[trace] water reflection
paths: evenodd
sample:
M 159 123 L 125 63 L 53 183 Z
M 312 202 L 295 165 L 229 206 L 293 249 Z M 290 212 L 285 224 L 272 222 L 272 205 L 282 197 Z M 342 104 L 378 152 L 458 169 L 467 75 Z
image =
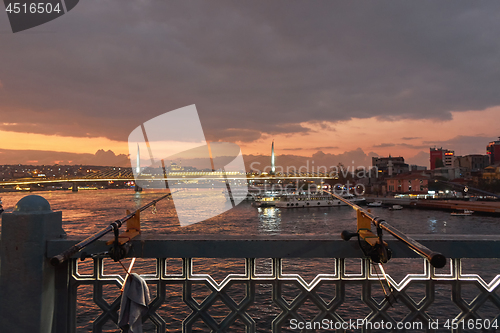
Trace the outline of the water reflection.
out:
M 259 232 L 268 234 L 271 233 L 281 233 L 281 213 L 280 209 L 275 207 L 270 207 L 262 208 L 258 207 L 259 227 Z
M 435 231 L 436 233 L 437 227 L 437 220 L 435 219 L 429 219 L 429 227 L 430 231 L 434 233 Z
M 153 215 L 149 209 L 141 215 L 141 227 L 144 235 L 159 234 L 235 234 L 244 235 L 267 234 L 325 234 L 338 236 L 342 230 L 356 230 L 356 212 L 348 207 L 320 207 L 299 209 L 255 208 L 248 202 L 243 202 L 231 210 L 199 223 L 184 227 L 180 226 L 173 201 L 165 199 L 157 204 L 158 213 Z M 104 190 L 102 191 L 82 191 L 75 193 L 68 191 L 39 192 L 31 193 L 43 196 L 50 202 L 53 211 L 63 211 L 63 226 L 68 234 L 86 237 L 106 226 L 113 221 L 126 215 L 125 209 L 133 210 L 165 194 L 165 191 L 145 191 L 137 193 L 132 190 Z M 398 211 L 390 211 L 381 208 L 376 210 L 376 215 L 406 234 L 444 233 L 449 234 L 500 234 L 500 217 L 477 215 L 458 217 L 450 217 L 450 213 L 446 211 L 409 209 Z M 26 193 L 9 192 L 0 194 L 5 211 L 12 210 L 15 205 Z M 200 190 L 200 200 L 209 207 L 211 202 L 202 196 Z
M 142 200 L 142 192 L 135 192 L 134 195 L 133 200 L 139 208 L 141 206 Z

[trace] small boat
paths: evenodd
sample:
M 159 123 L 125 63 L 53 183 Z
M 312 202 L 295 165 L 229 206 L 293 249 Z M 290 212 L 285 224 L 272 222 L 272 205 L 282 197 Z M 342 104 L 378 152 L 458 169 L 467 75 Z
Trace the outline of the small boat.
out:
M 352 194 L 344 194 L 340 196 L 354 204 L 364 204 L 366 200 L 365 198 L 360 196 L 356 196 Z M 348 204 L 345 204 L 343 201 L 341 204 L 342 205 L 344 206 Z
M 1 198 L 0 200 L 0 214 L 4 212 L 4 209 L 3 208 Z
M 389 206 L 389 210 L 402 210 L 403 208 L 403 206 L 399 205 L 395 204 L 397 205 L 394 205 L 390 207 Z
M 382 202 L 380 201 L 377 201 L 369 203 L 368 202 L 367 206 L 372 207 L 380 207 L 382 206 Z
M 465 209 L 462 211 L 453 212 L 449 215 L 456 216 L 469 216 L 473 214 L 474 212 L 474 211 L 466 209 Z

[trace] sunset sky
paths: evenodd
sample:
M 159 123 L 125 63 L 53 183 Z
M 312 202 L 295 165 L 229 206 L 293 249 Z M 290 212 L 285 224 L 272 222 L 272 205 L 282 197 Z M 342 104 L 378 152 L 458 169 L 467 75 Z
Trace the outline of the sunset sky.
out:
M 134 128 L 160 114 L 192 104 L 196 105 L 207 140 L 236 142 L 245 155 L 269 155 L 271 141 L 275 139 L 277 155 L 322 156 L 333 163 L 355 159 L 360 166 L 375 155 L 402 155 L 411 163 L 428 166 L 428 147 L 442 146 L 460 154 L 485 153 L 485 146 L 500 135 L 500 2 L 424 1 L 405 2 L 371 1 L 151 1 L 86 0 L 81 2 L 68 14 L 36 28 L 13 34 L 5 12 L 0 16 L 0 164 L 53 162 L 99 164 L 123 163 L 128 152 L 127 137 Z

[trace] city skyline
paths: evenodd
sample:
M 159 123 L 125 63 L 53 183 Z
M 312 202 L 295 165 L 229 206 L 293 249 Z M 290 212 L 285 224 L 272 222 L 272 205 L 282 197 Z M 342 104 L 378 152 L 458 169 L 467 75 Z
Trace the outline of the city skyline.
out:
M 276 140 L 276 156 L 285 155 L 346 161 L 354 158 L 361 165 L 375 156 L 403 156 L 412 164 L 429 166 L 429 147 L 443 147 L 454 150 L 457 155 L 484 154 L 486 145 L 500 135 L 500 103 L 498 66 L 500 45 L 495 33 L 500 27 L 495 15 L 500 5 L 495 3 L 470 4 L 466 2 L 366 3 L 362 6 L 351 3 L 326 3 L 308 4 L 277 2 L 236 3 L 224 1 L 205 3 L 140 3 L 130 4 L 109 1 L 98 4 L 81 3 L 72 14 L 25 32 L 10 34 L 6 15 L 0 15 L 0 40 L 3 46 L 0 59 L 6 65 L 0 73 L 0 164 L 64 162 L 87 164 L 111 161 L 118 165 L 126 163 L 128 133 L 141 123 L 162 113 L 196 103 L 208 141 L 227 141 L 239 144 L 244 155 L 270 155 L 270 141 Z M 115 11 L 118 5 L 124 10 L 119 16 Z
M 252 163 L 256 163 L 261 167 L 272 167 L 275 162 L 273 155 L 277 156 L 279 163 L 275 164 L 284 167 L 288 166 L 297 167 L 312 164 L 331 167 L 339 164 L 368 167 L 373 165 L 370 161 L 375 157 L 385 158 L 390 157 L 404 157 L 407 164 L 412 165 L 423 166 L 427 168 L 434 169 L 433 161 L 433 151 L 442 149 L 448 151 L 447 147 L 432 147 L 426 152 L 422 151 L 416 156 L 410 157 L 394 154 L 382 155 L 371 152 L 367 154 L 360 148 L 356 150 L 339 154 L 326 154 L 321 151 L 316 152 L 311 156 L 306 156 L 287 154 L 275 154 L 274 145 L 274 139 L 271 144 L 270 153 L 244 155 L 246 167 L 251 170 Z M 39 160 L 28 160 L 23 161 L 20 159 L 8 161 L 9 151 L 0 149 L 4 163 L 0 165 L 30 165 L 34 166 L 47 165 L 71 165 L 121 167 L 138 168 L 137 161 L 134 165 L 126 154 L 122 154 L 116 155 L 113 151 L 100 149 L 94 154 L 80 154 L 64 152 L 30 151 L 16 151 L 17 154 L 10 152 L 11 156 L 29 155 L 36 158 L 38 156 Z M 449 149 L 455 157 L 468 156 L 482 156 L 488 160 L 491 152 L 483 152 L 462 154 L 457 152 L 453 149 Z M 166 161 L 175 162 L 180 161 L 166 158 Z M 459 152 L 463 152 L 464 149 L 454 147 Z M 499 142 L 497 139 L 491 142 Z

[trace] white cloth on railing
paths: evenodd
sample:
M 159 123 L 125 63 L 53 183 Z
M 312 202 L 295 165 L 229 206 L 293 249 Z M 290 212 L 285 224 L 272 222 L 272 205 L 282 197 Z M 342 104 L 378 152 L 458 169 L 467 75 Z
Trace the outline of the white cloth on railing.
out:
M 150 299 L 149 289 L 145 280 L 135 273 L 129 275 L 124 288 L 121 301 L 118 325 L 124 332 L 139 333 L 143 333 L 142 324 L 142 316 L 146 314 L 148 310 L 148 306 Z

